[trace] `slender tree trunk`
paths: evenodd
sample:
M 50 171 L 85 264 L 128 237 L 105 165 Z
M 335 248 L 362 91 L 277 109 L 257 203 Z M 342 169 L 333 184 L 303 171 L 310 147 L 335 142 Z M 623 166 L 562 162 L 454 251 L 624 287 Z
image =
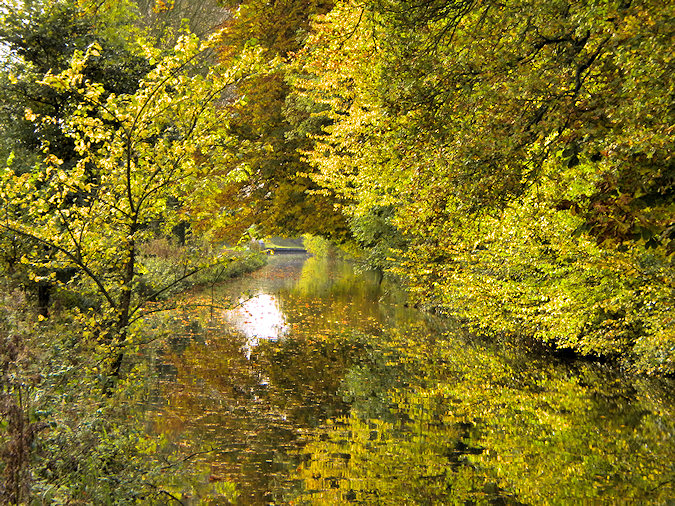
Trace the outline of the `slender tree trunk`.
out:
M 9 504 L 23 504 L 28 495 L 29 485 L 29 465 L 30 447 L 32 440 L 30 428 L 30 424 L 27 419 L 27 414 L 24 408 L 21 390 L 21 386 L 9 387 L 6 396 L 8 401 L 6 406 L 7 430 L 8 439 L 1 454 L 4 466 L 4 475 L 5 485 L 0 491 L 0 500 Z
M 48 282 L 40 282 L 37 287 L 38 313 L 45 318 L 49 318 L 49 304 L 50 302 L 52 285 Z
M 131 306 L 133 293 L 133 283 L 135 279 L 136 271 L 136 247 L 134 235 L 138 229 L 138 225 L 134 222 L 130 227 L 127 254 L 127 260 L 124 271 L 122 291 L 118 311 L 118 318 L 116 328 L 115 342 L 121 346 L 124 344 L 127 339 L 129 321 L 130 321 Z M 123 348 L 121 348 L 117 354 L 111 368 L 112 376 L 118 376 L 124 355 Z

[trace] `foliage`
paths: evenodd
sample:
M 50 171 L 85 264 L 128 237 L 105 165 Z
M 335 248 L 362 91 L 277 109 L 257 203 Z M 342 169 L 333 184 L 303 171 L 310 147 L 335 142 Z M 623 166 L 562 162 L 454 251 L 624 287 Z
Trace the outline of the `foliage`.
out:
M 231 218 L 215 229 L 218 235 L 234 242 L 252 224 L 259 225 L 264 235 L 296 236 L 306 233 L 340 238 L 345 234 L 346 226 L 341 213 L 335 209 L 335 199 L 330 193 L 323 191 L 306 174 L 312 169 L 302 160 L 299 149 L 307 145 L 308 139 L 295 125 L 304 121 L 310 114 L 303 104 L 292 102 L 285 79 L 287 62 L 293 59 L 293 54 L 302 45 L 311 17 L 328 9 L 331 2 L 317 2 L 313 0 L 295 0 L 271 3 L 258 0 L 248 0 L 237 3 L 236 13 L 224 25 L 219 51 L 221 60 L 227 62 L 240 58 L 247 48 L 258 47 L 268 62 L 265 70 L 238 85 L 236 91 L 241 100 L 233 106 L 228 131 L 237 141 L 231 145 L 232 155 L 230 160 L 221 166 L 221 170 L 232 175 L 231 182 L 221 188 L 209 204 L 212 211 Z
M 140 258 L 143 274 L 139 279 L 139 292 L 148 296 L 155 294 L 154 301 L 161 300 L 166 300 L 194 286 L 213 285 L 258 269 L 265 265 L 267 257 L 263 254 L 258 253 L 246 254 L 241 252 L 225 253 L 222 258 L 213 261 L 214 253 L 204 248 L 183 248 L 170 249 L 171 254 L 165 255 L 151 253 L 145 249 Z M 197 262 L 208 266 L 197 272 L 188 276 L 192 271 L 191 266 L 201 256 L 202 260 Z M 159 290 L 169 282 L 171 288 L 158 294 Z M 159 242 L 166 242 L 166 239 L 160 239 Z
M 337 253 L 335 246 L 332 242 L 319 236 L 315 236 L 310 234 L 303 235 L 303 244 L 308 253 L 315 256 L 322 257 L 328 257 L 335 256 Z
M 70 170 L 79 159 L 74 142 L 57 122 L 36 123 L 27 117 L 26 109 L 38 116 L 65 117 L 83 105 L 84 97 L 65 89 L 58 90 L 41 82 L 45 73 L 60 73 L 68 69 L 74 50 L 85 51 L 95 42 L 99 45 L 98 56 L 90 60 L 82 70 L 84 78 L 100 83 L 104 90 L 102 95 L 134 93 L 142 76 L 149 71 L 150 65 L 142 56 L 134 52 L 125 38 L 130 32 L 128 25 L 132 20 L 125 2 L 83 2 L 64 1 L 54 2 L 28 1 L 6 10 L 0 19 L 0 39 L 8 51 L 0 77 L 0 130 L 3 140 L 0 155 L 17 174 L 40 172 L 41 150 L 47 147 L 61 161 L 64 169 Z M 53 256 L 53 252 L 34 242 L 3 231 L 0 235 L 3 247 L 0 257 L 3 269 L 20 281 L 36 296 L 43 315 L 47 316 L 52 283 L 49 279 L 50 273 L 66 279 L 70 274 L 66 270 L 50 271 L 42 268 L 38 280 L 32 279 L 20 260 L 23 256 L 41 254 L 45 262 Z M 5 218 L 11 218 L 23 213 L 20 202 L 3 203 Z
M 18 327 L 22 320 L 9 307 L 17 305 L 21 297 L 15 292 L 4 294 L 0 311 L 0 426 L 0 471 L 2 478 L 0 489 L 0 500 L 4 503 L 23 503 L 28 496 L 29 487 L 31 447 L 42 426 L 30 417 L 31 391 L 39 380 L 35 369 L 31 367 L 30 353 L 21 333 L 27 333 L 27 329 Z M 16 332 L 9 332 L 16 325 Z
M 137 0 L 134 2 L 138 13 L 137 23 L 147 30 L 154 36 L 170 46 L 175 42 L 175 38 L 185 24 L 192 33 L 197 34 L 201 39 L 216 31 L 223 22 L 230 17 L 230 11 L 221 1 L 213 0 L 196 2 L 191 0 Z
M 300 98 L 325 106 L 314 113 L 325 124 L 305 156 L 319 172 L 312 179 L 343 197 L 353 234 L 373 253 L 373 261 L 403 277 L 419 301 L 460 317 L 475 330 L 494 335 L 529 335 L 587 355 L 624 358 L 638 370 L 659 374 L 673 372 L 673 223 L 672 108 L 667 98 L 673 85 L 669 41 L 673 34 L 672 8 L 653 1 L 574 4 L 514 0 L 506 3 L 373 1 L 362 4 L 340 1 L 330 13 L 317 18 L 295 66 L 292 85 Z M 386 209 L 386 234 L 378 235 L 380 224 L 372 219 Z
M 48 72 L 39 83 L 49 89 L 78 96 L 80 104 L 68 116 L 58 117 L 26 110 L 26 118 L 37 125 L 57 125 L 73 142 L 78 158 L 74 164 L 67 164 L 44 142 L 42 148 L 45 154 L 39 171 L 23 173 L 10 168 L 3 173 L 2 199 L 18 209 L 16 214 L 6 214 L 1 226 L 5 232 L 26 238 L 53 254 L 45 260 L 37 247 L 20 260 L 32 267 L 33 277 L 45 270 L 54 279 L 55 268 L 73 267 L 82 291 L 95 291 L 101 299 L 101 314 L 108 340 L 124 342 L 128 325 L 138 318 L 147 297 L 139 296 L 137 285 L 142 266 L 138 263 L 139 245 L 153 236 L 153 224 L 162 223 L 166 228 L 176 225 L 182 213 L 189 213 L 189 204 L 176 205 L 186 194 L 197 200 L 219 184 L 218 178 L 207 176 L 224 152 L 227 141 L 221 130 L 227 110 L 215 106 L 227 89 L 245 76 L 246 67 L 233 64 L 229 68 L 213 67 L 207 75 L 192 72 L 193 65 L 214 41 L 201 42 L 191 34 L 184 33 L 170 54 L 164 55 L 151 46 L 142 46 L 142 57 L 154 66 L 142 79 L 134 93 L 108 93 L 101 83 L 86 78 L 84 70 L 100 57 L 101 47 L 94 43 L 85 53 L 75 51 L 70 68 L 57 73 Z M 181 280 L 173 280 L 148 296 L 153 299 Z M 200 270 L 196 265 L 184 277 Z
M 0 307 L 0 501 L 72 503 L 233 501 L 238 493 L 258 501 L 287 466 L 297 468 L 295 501 L 393 504 L 427 502 L 561 503 L 615 500 L 667 502 L 672 495 L 672 399 L 652 385 L 603 371 L 601 364 L 560 364 L 553 356 L 516 353 L 512 345 L 523 337 L 593 357 L 616 359 L 634 371 L 666 375 L 675 373 L 674 280 L 673 42 L 675 6 L 654 0 L 566 2 L 437 0 L 241 1 L 201 4 L 185 1 L 25 0 L 0 7 L 0 43 L 4 45 L 0 75 L 0 258 L 4 288 Z M 425 328 L 382 329 L 377 315 L 356 311 L 352 302 L 374 293 L 354 293 L 346 283 L 310 275 L 336 260 L 311 258 L 291 296 L 300 299 L 309 292 L 349 298 L 347 306 L 327 310 L 317 300 L 286 310 L 290 335 L 277 341 L 220 336 L 192 314 L 150 320 L 168 298 L 196 283 L 210 285 L 212 319 L 217 281 L 262 265 L 263 256 L 219 257 L 205 245 L 214 239 L 236 239 L 244 233 L 317 234 L 306 241 L 309 250 L 327 252 L 325 236 L 350 245 L 370 266 L 403 279 L 415 301 L 459 319 L 470 331 L 502 344 L 428 336 Z M 158 423 L 168 438 L 148 437 L 136 407 L 156 365 L 170 369 L 180 388 L 165 393 L 172 417 Z M 242 462 L 232 463 L 212 444 L 214 424 L 228 429 L 223 446 L 249 439 Z M 204 428 L 193 447 L 174 435 L 176 419 Z M 165 363 L 136 361 L 166 331 Z M 222 21 L 223 28 L 203 42 L 185 27 L 207 28 Z M 263 471 L 244 484 L 232 483 L 242 464 Z M 21 295 L 19 285 L 37 298 L 38 315 Z M 356 316 L 362 332 L 336 332 Z M 202 333 L 173 335 L 180 324 Z M 209 16 L 182 20 L 187 8 Z M 307 321 L 316 324 L 309 332 L 296 329 Z M 209 412 L 209 395 L 220 404 Z
M 139 393 L 149 385 L 139 378 L 149 378 L 138 366 L 106 396 L 101 395 L 101 379 L 105 376 L 104 357 L 106 352 L 94 340 L 81 338 L 87 330 L 77 318 L 65 315 L 47 321 L 37 318 L 19 291 L 5 284 L 0 307 L 0 372 L 2 379 L 0 422 L 0 471 L 3 477 L 0 495 L 2 502 L 11 504 L 84 502 L 88 504 L 135 504 L 138 500 L 161 503 L 168 480 L 168 459 L 179 459 L 174 449 L 160 438 L 147 435 L 137 407 Z M 171 466 L 171 476 L 183 473 L 182 466 Z
M 74 50 L 84 51 L 95 42 L 100 46 L 98 58 L 90 60 L 82 70 L 84 78 L 101 83 L 107 94 L 133 93 L 137 89 L 139 78 L 150 69 L 147 61 L 130 49 L 122 34 L 128 33 L 129 16 L 124 14 L 125 2 L 101 2 L 96 13 L 88 2 L 59 1 L 48 5 L 41 1 L 31 0 L 17 8 L 11 9 L 0 18 L 0 39 L 11 52 L 4 63 L 0 91 L 2 98 L 2 132 L 7 141 L 2 153 L 5 158 L 13 151 L 22 172 L 32 169 L 31 165 L 38 160 L 42 144 L 48 142 L 53 153 L 61 158 L 66 165 L 72 165 L 77 157 L 73 143 L 56 124 L 37 125 L 24 115 L 27 107 L 36 114 L 60 117 L 71 113 L 84 98 L 65 89 L 59 90 L 40 82 L 46 72 L 59 73 L 69 68 Z
M 25 285 L 49 286 L 54 295 L 51 319 L 45 322 L 47 300 L 37 321 L 27 310 L 28 323 L 12 318 L 2 329 L 3 378 L 2 405 L 2 470 L 9 478 L 2 497 L 15 503 L 38 497 L 41 501 L 65 503 L 75 500 L 96 504 L 173 500 L 181 493 L 168 486 L 167 471 L 180 474 L 182 460 L 168 462 L 172 447 L 147 435 L 133 408 L 137 389 L 144 387 L 141 370 L 123 360 L 147 339 L 134 323 L 157 307 L 146 307 L 146 301 L 163 297 L 190 276 L 203 271 L 202 282 L 235 272 L 230 259 L 219 259 L 220 267 L 204 256 L 192 259 L 179 276 L 147 283 L 148 266 L 143 264 L 142 245 L 190 219 L 189 197 L 198 199 L 222 180 L 206 177 L 229 141 L 220 128 L 225 120 L 228 90 L 249 72 L 256 59 L 248 56 L 246 65 L 213 66 L 207 74 L 199 64 L 215 40 L 202 41 L 183 31 L 172 49 L 156 49 L 141 36 L 132 44 L 124 40 L 133 30 L 124 16 L 126 3 L 98 3 L 99 13 L 117 5 L 124 13 L 113 13 L 109 26 L 95 26 L 105 18 L 91 13 L 89 2 L 58 2 L 50 6 L 30 2 L 3 13 L 1 35 L 13 50 L 2 75 L 2 97 L 16 98 L 3 107 L 2 136 L 13 150 L 0 177 L 1 223 L 5 269 Z M 237 269 L 248 269 L 260 264 L 248 260 L 238 263 Z M 23 25 L 29 27 L 31 37 L 18 36 Z M 66 43 L 54 34 L 60 31 L 67 35 Z M 205 267 L 216 269 L 207 278 Z

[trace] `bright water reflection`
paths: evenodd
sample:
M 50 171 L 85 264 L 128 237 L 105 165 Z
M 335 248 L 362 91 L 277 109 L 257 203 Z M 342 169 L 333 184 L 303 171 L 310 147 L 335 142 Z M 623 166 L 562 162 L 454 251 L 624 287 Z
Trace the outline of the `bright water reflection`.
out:
M 247 338 L 247 342 L 245 346 L 247 357 L 250 358 L 252 348 L 256 347 L 261 339 L 275 340 L 287 333 L 289 329 L 286 318 L 281 309 L 278 299 L 272 294 L 260 292 L 251 297 L 242 297 L 235 308 L 224 312 L 224 319 Z
M 223 315 L 185 311 L 172 317 L 176 332 L 156 364 L 163 374 L 153 426 L 189 455 L 208 450 L 189 461 L 201 472 L 175 486 L 185 503 L 227 504 L 228 491 L 236 490 L 238 504 L 453 504 L 476 503 L 517 504 L 668 504 L 674 495 L 675 417 L 672 382 L 632 378 L 600 364 L 562 360 L 508 344 L 493 344 L 472 339 L 404 306 L 391 288 L 354 273 L 347 263 L 279 257 L 266 269 L 222 288 L 219 296 L 237 299 L 242 292 L 253 293 L 248 311 Z

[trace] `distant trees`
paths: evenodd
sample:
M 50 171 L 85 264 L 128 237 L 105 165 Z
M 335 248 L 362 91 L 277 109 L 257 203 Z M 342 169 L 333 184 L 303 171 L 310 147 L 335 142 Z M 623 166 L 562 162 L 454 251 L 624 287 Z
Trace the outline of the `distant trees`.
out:
M 231 7 L 228 2 L 216 0 L 171 0 L 167 1 L 159 0 L 135 0 L 133 10 L 137 12 L 138 18 L 135 23 L 157 38 L 169 43 L 175 42 L 181 28 L 186 27 L 200 38 L 204 38 L 218 29 L 224 21 L 231 17 Z
M 229 222 L 224 220 L 214 233 L 235 240 L 251 225 L 255 223 L 264 234 L 297 235 L 308 232 L 338 238 L 345 236 L 347 228 L 343 215 L 335 207 L 336 199 L 307 176 L 313 169 L 304 161 L 302 152 L 312 144 L 307 134 L 321 126 L 312 124 L 310 104 L 294 101 L 287 80 L 288 66 L 304 43 L 312 16 L 326 12 L 332 6 L 331 2 L 292 0 L 272 3 L 255 0 L 236 2 L 233 16 L 224 23 L 219 53 L 222 63 L 236 61 L 247 48 L 257 47 L 269 63 L 265 71 L 238 84 L 234 92 L 240 100 L 232 106 L 228 132 L 235 141 L 231 145 L 231 160 L 220 169 L 231 174 L 236 181 L 223 187 L 208 205 L 212 211 L 231 218 Z

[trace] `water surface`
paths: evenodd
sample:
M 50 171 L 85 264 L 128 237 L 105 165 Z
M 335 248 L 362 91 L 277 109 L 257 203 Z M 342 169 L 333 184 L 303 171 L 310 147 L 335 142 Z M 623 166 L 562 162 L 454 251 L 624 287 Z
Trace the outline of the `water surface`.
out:
M 377 276 L 355 272 L 350 263 L 296 255 L 273 256 L 268 267 L 241 279 L 192 296 L 193 305 L 171 315 L 172 337 L 153 362 L 160 379 L 150 415 L 152 431 L 163 434 L 190 457 L 196 471 L 175 486 L 185 502 L 252 504 L 615 504 L 674 504 L 675 422 L 672 382 L 630 377 L 608 366 L 585 361 L 562 360 L 525 347 L 474 339 L 447 321 L 440 321 L 407 307 L 396 286 L 377 283 Z

